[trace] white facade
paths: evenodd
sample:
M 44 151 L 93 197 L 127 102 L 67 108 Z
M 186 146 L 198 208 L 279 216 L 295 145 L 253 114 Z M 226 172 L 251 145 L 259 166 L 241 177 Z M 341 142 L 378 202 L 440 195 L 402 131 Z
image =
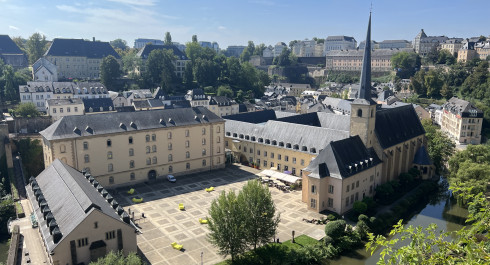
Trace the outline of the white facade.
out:
M 357 48 L 357 42 L 353 37 L 343 36 L 329 36 L 325 39 L 324 48 L 324 56 L 328 51 L 335 50 L 353 50 Z
M 285 43 L 281 42 L 280 42 L 278 43 L 274 46 L 273 55 L 273 57 L 279 57 L 282 52 L 285 47 L 287 50 L 287 47 Z
M 53 122 L 58 120 L 65 116 L 80 115 L 84 115 L 84 105 L 82 99 L 53 99 L 46 101 L 46 111 L 48 115 L 52 117 Z

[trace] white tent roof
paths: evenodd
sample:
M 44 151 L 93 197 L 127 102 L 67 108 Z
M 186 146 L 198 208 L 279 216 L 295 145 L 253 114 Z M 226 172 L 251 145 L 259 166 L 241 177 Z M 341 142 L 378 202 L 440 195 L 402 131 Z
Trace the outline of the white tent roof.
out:
M 294 176 L 271 170 L 263 170 L 262 172 L 258 173 L 258 175 L 265 176 L 267 176 L 278 180 L 285 181 L 290 183 L 294 183 L 301 179 L 301 178 Z

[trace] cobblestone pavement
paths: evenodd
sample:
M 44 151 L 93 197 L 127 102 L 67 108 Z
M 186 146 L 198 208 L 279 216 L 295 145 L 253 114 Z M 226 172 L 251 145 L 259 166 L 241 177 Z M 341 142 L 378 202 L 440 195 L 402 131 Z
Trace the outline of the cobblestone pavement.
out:
M 216 264 L 224 259 L 206 239 L 206 235 L 209 231 L 206 226 L 199 223 L 198 219 L 206 217 L 211 202 L 223 191 L 240 190 L 245 183 L 260 171 L 249 167 L 233 165 L 224 169 L 178 177 L 176 184 L 165 181 L 149 184 L 141 184 L 132 186 L 136 191 L 134 195 L 129 195 L 125 192 L 130 188 L 119 188 L 114 196 L 126 211 L 134 212 L 135 223 L 141 228 L 142 234 L 137 235 L 137 242 L 139 250 L 152 265 L 177 264 L 181 265 L 194 264 L 206 264 Z M 301 202 L 301 191 L 284 192 L 271 187 L 271 194 L 281 216 L 277 237 L 282 241 L 291 239 L 291 232 L 295 229 L 295 235 L 307 234 L 315 238 L 322 238 L 324 234 L 322 226 L 306 223 L 302 219 L 319 218 L 323 215 L 306 210 L 306 204 Z M 138 204 L 131 203 L 131 198 L 136 195 L 143 197 L 145 202 Z M 181 251 L 174 250 L 170 245 L 173 241 L 183 245 L 185 250 Z M 215 191 L 208 193 L 203 189 L 214 185 Z M 184 203 L 186 211 L 181 211 L 177 208 L 179 203 Z M 143 212 L 146 218 L 141 218 Z

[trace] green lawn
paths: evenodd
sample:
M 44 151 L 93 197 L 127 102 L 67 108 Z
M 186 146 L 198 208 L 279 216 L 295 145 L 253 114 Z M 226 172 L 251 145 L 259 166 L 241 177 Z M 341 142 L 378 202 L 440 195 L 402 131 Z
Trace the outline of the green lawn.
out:
M 233 264 L 230 259 L 220 262 L 215 265 L 245 265 L 256 264 L 261 261 L 265 264 L 273 264 L 266 261 L 268 260 L 275 261 L 274 263 L 280 264 L 284 264 L 280 262 L 280 261 L 286 258 L 287 254 L 290 250 L 296 250 L 304 246 L 318 244 L 319 241 L 310 237 L 306 235 L 302 235 L 295 238 L 295 244 L 290 240 L 280 243 L 271 243 L 265 246 L 260 247 L 255 251 L 250 251 L 241 256 L 242 257 Z

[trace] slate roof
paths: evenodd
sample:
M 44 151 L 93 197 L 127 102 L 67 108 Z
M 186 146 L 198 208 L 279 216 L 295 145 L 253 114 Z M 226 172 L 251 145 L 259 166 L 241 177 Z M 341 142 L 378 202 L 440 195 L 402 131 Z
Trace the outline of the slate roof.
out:
M 225 121 L 204 107 L 195 107 L 193 108 L 185 108 L 158 110 L 131 112 L 114 112 L 89 115 L 69 116 L 64 117 L 54 123 L 39 133 L 48 140 L 76 138 L 82 136 L 88 136 L 110 134 L 123 132 L 163 128 L 181 126 L 221 122 Z
M 167 99 L 168 97 L 168 96 L 161 87 L 158 87 L 154 92 L 152 96 L 153 96 L 154 99 Z
M 210 98 L 209 105 L 227 106 L 230 106 L 237 103 L 233 100 L 228 98 L 229 97 L 223 96 L 213 96 Z
M 43 65 L 51 74 L 53 74 L 57 72 L 56 66 L 45 58 L 40 58 L 33 64 L 32 69 L 33 67 L 33 72 L 37 72 Z
M 351 101 L 338 98 L 337 98 L 328 97 L 323 100 L 323 104 L 327 106 L 329 106 L 333 109 L 338 111 L 343 112 L 346 114 L 350 114 L 351 110 Z
M 18 47 L 14 41 L 7 35 L 0 35 L 0 54 L 23 54 L 22 50 Z
M 174 45 L 156 45 L 152 44 L 148 45 L 148 44 L 137 53 L 137 56 L 142 58 L 143 59 L 147 59 L 150 53 L 154 50 L 161 50 L 165 49 L 168 50 L 172 50 L 174 55 L 179 59 L 177 60 L 189 60 L 185 54 Z
M 341 35 L 343 36 L 328 36 L 326 40 L 324 41 L 355 41 L 354 37 L 345 36 Z
M 225 127 L 227 137 L 231 137 L 235 134 L 237 135 L 236 140 L 246 140 L 245 138 L 241 138 L 240 135 L 247 136 L 251 139 L 246 141 L 252 141 L 252 136 L 254 136 L 257 143 L 261 137 L 264 141 L 264 145 L 267 138 L 272 143 L 274 139 L 277 143 L 278 146 L 281 141 L 285 146 L 289 143 L 293 149 L 294 145 L 298 145 L 298 151 L 313 153 L 317 154 L 319 150 L 323 148 L 331 141 L 343 139 L 349 137 L 349 132 L 345 131 L 335 130 L 327 128 L 304 125 L 271 120 L 268 121 L 264 124 L 253 124 L 245 122 L 233 120 L 226 120 Z M 306 146 L 306 150 L 302 149 Z
M 41 211 L 36 201 L 36 197 L 32 198 L 30 193 L 30 201 L 34 200 L 33 204 L 35 213 L 38 217 L 39 224 L 39 228 L 44 236 L 45 243 L 47 244 L 48 252 L 50 252 L 79 225 L 94 211 L 100 211 L 109 217 L 123 222 L 121 218 L 104 198 L 85 177 L 82 173 L 56 159 L 51 165 L 40 173 L 35 179 L 52 213 L 62 235 L 61 241 L 57 243 L 54 242 L 46 222 L 42 217 Z M 29 185 L 28 192 L 32 193 L 32 189 Z
M 122 106 L 120 107 L 115 107 L 115 110 L 118 112 L 135 112 L 135 110 L 134 106 Z
M 323 178 L 328 176 L 336 178 L 346 178 L 356 174 L 381 163 L 381 161 L 377 155 L 373 148 L 367 149 L 358 135 L 352 137 L 330 142 L 310 164 L 305 169 L 306 171 L 311 172 L 310 177 L 317 178 Z
M 388 97 L 389 97 L 394 95 L 393 91 L 389 90 L 384 90 L 379 93 L 378 94 L 377 100 L 380 101 L 386 101 Z
M 114 107 L 113 102 L 111 98 L 93 98 L 91 99 L 83 99 L 84 108 L 86 113 L 100 112 L 113 111 Z M 92 111 L 89 110 L 92 109 Z
M 425 134 L 425 131 L 412 105 L 408 105 L 394 108 L 380 109 L 376 110 L 375 132 L 378 140 L 382 148 L 384 149 L 403 142 L 415 137 Z
M 81 39 L 65 39 L 55 38 L 52 42 L 49 48 L 46 52 L 44 56 L 77 56 L 97 59 L 101 59 L 107 56 L 112 55 L 117 59 L 121 58 L 117 52 L 112 47 L 109 42 L 92 41 L 88 41 Z
M 363 55 L 364 50 L 331 50 L 327 52 L 326 56 L 329 57 L 362 57 Z M 372 53 L 371 58 L 381 57 L 385 57 L 387 58 L 399 52 L 405 51 L 406 52 L 413 52 L 413 49 L 409 48 L 404 48 L 398 49 L 378 49 L 372 50 Z
M 267 122 L 269 120 L 275 120 L 277 119 L 276 114 L 274 110 L 262 110 L 264 111 L 250 112 L 249 112 L 237 114 L 225 116 L 222 118 L 229 120 L 234 120 L 249 123 L 254 123 L 254 124 Z
M 164 107 L 165 105 L 162 101 L 161 99 L 149 99 L 147 100 L 149 105 L 151 106 L 149 107 L 155 108 L 160 107 Z
M 422 165 L 432 165 L 432 162 L 425 147 L 425 146 L 422 145 L 417 151 L 415 155 L 413 160 L 413 164 Z
M 48 99 L 47 102 L 49 106 L 70 105 L 83 104 L 83 103 L 82 99 L 75 98 L 71 98 L 69 99 Z
M 133 106 L 137 109 L 144 109 L 149 108 L 151 107 L 148 101 L 149 100 L 136 100 L 138 101 L 133 101 Z
M 474 116 L 474 117 L 481 118 L 483 117 L 483 111 L 477 108 L 471 103 L 467 101 L 460 99 L 456 97 L 452 97 L 452 98 L 448 100 L 449 101 L 442 105 L 443 110 L 445 111 L 453 113 L 451 114 L 459 115 L 463 117 L 469 117 L 473 112 Z

